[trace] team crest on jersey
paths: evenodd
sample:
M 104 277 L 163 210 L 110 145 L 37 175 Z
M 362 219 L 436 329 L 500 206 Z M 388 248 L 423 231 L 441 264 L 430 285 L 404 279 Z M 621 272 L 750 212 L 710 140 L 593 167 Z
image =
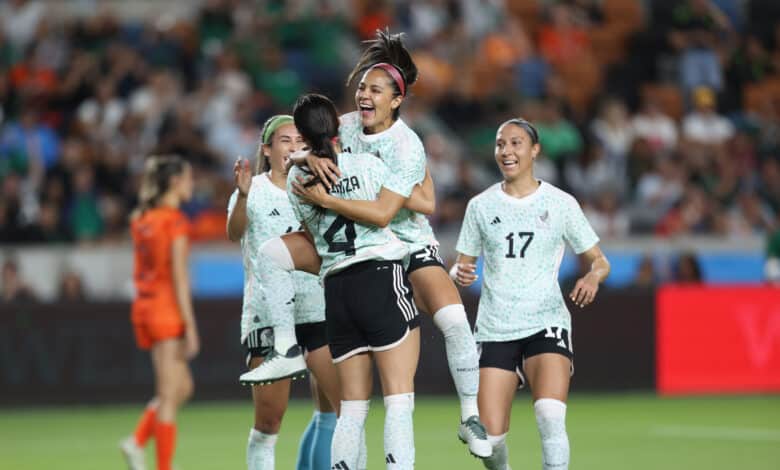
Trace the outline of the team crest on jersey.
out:
M 542 213 L 537 216 L 536 221 L 536 227 L 542 229 L 546 229 L 550 227 L 550 217 L 549 212 L 550 211 L 546 210 Z

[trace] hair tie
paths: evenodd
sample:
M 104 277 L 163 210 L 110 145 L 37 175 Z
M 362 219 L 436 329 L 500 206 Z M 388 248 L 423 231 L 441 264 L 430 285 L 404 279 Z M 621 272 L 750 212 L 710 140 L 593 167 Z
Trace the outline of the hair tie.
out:
M 400 91 L 401 96 L 405 96 L 406 88 L 405 81 L 402 75 L 399 71 L 397 67 L 389 63 L 383 62 L 373 65 L 369 70 L 379 68 L 387 72 L 398 86 Z

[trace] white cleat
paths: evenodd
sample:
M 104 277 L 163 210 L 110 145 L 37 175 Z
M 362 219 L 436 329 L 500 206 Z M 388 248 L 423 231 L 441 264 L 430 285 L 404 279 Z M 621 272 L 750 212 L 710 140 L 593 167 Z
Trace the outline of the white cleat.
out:
M 140 447 L 136 444 L 134 436 L 130 436 L 120 441 L 120 449 L 128 465 L 129 470 L 146 470 L 145 454 L 144 449 Z
M 307 368 L 301 349 L 298 345 L 294 345 L 285 354 L 281 354 L 273 348 L 269 354 L 261 364 L 256 368 L 241 375 L 238 381 L 244 385 L 267 385 L 277 381 L 290 378 L 295 379 L 305 376 Z
M 492 446 L 487 439 L 487 434 L 484 426 L 477 415 L 473 415 L 464 422 L 460 422 L 458 436 L 461 441 L 468 446 L 470 453 L 476 457 L 484 459 L 492 456 L 493 451 Z

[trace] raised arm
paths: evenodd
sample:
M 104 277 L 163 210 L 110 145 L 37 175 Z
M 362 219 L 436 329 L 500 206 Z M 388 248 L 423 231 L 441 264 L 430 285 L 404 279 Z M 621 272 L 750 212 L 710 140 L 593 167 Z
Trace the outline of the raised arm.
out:
M 252 176 L 248 161 L 239 157 L 234 166 L 234 176 L 237 192 L 235 204 L 229 212 L 227 227 L 227 232 L 228 238 L 232 241 L 239 241 L 242 237 L 248 224 L 247 211 L 247 201 L 251 183 Z
M 589 304 L 594 300 L 599 288 L 599 284 L 605 280 L 610 272 L 610 264 L 598 245 L 592 247 L 578 256 L 584 257 L 590 263 L 590 271 L 577 281 L 570 295 L 571 300 L 578 306 L 583 307 Z
M 432 215 L 435 211 L 436 202 L 435 197 L 435 190 L 428 166 L 426 168 L 425 177 L 421 184 L 415 186 L 409 198 L 404 203 L 403 207 L 412 211 L 426 215 Z

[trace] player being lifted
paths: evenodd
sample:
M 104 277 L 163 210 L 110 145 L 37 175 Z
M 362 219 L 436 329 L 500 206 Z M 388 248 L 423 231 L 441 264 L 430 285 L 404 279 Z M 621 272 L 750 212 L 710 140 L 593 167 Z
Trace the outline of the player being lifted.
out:
M 257 154 L 257 175 L 253 177 L 247 160 L 239 159 L 234 168 L 237 189 L 229 201 L 227 230 L 229 239 L 241 242 L 245 277 L 241 331 L 241 342 L 247 349 L 247 363 L 250 369 L 257 367 L 275 347 L 289 353 L 300 363 L 293 375 L 303 374 L 307 367 L 312 370 L 311 384 L 316 411 L 301 440 L 297 469 L 329 469 L 331 439 L 337 421 L 332 403 L 339 406 L 338 381 L 327 346 L 324 295 L 316 275 L 296 271 L 289 277 L 295 292 L 292 297 L 279 298 L 259 281 L 258 272 L 266 267 L 256 259 L 260 246 L 267 240 L 301 228 L 286 194 L 286 161 L 291 153 L 303 148 L 303 142 L 293 122 L 292 116 L 278 115 L 269 119 L 264 125 Z M 252 387 L 255 412 L 254 427 L 250 431 L 247 449 L 247 465 L 250 470 L 274 469 L 276 439 L 288 402 L 291 382 L 289 378 L 265 387 Z M 270 327 L 272 313 L 286 322 Z
M 359 455 L 372 387 L 372 358 L 378 370 L 386 409 L 384 436 L 385 458 L 388 469 L 414 469 L 414 445 L 412 415 L 414 406 L 414 378 L 419 356 L 419 335 L 417 312 L 401 261 L 409 254 L 408 245 L 399 240 L 390 229 L 350 220 L 329 209 L 311 205 L 307 201 L 291 195 L 293 208 L 311 236 L 321 260 L 320 275 L 325 287 L 327 326 L 330 350 L 340 378 L 342 402 L 332 447 L 332 469 L 366 468 Z M 312 94 L 299 98 L 294 109 L 295 124 L 313 153 L 341 164 L 342 177 L 331 190 L 335 197 L 354 202 L 374 199 L 384 192 L 391 173 L 382 160 L 369 153 L 344 153 L 338 141 L 338 115 L 332 102 L 324 96 Z M 288 178 L 288 191 L 307 172 L 293 167 Z M 320 179 L 313 177 L 305 185 L 323 188 Z
M 150 401 L 137 426 L 134 434 L 121 442 L 121 449 L 131 470 L 145 470 L 144 444 L 152 437 L 156 439 L 157 465 L 158 470 L 170 470 L 175 449 L 177 409 L 192 396 L 194 386 L 188 363 L 199 351 L 199 337 L 193 311 L 188 274 L 188 223 L 186 217 L 179 209 L 180 204 L 190 199 L 193 191 L 193 179 L 190 165 L 177 156 L 148 157 L 145 164 L 139 195 L 139 206 L 132 216 L 131 227 L 134 251 L 134 280 L 136 296 L 132 306 L 131 318 L 138 347 L 143 350 L 150 350 L 155 376 L 155 397 Z
M 408 51 L 402 43 L 401 36 L 379 31 L 375 40 L 370 41 L 348 79 L 348 84 L 360 77 L 355 99 L 358 111 L 341 116 L 340 137 L 343 148 L 354 153 L 373 153 L 383 160 L 391 170 L 383 191 L 375 201 L 346 201 L 313 187 L 306 188 L 299 194 L 311 202 L 340 214 L 349 220 L 381 226 L 388 225 L 399 238 L 410 246 L 411 256 L 407 272 L 415 291 L 415 299 L 421 310 L 433 315 L 433 322 L 443 333 L 449 367 L 460 399 L 461 411 L 458 434 L 474 455 L 484 458 L 490 455 L 491 448 L 479 416 L 477 394 L 479 377 L 477 349 L 460 296 L 438 255 L 438 243 L 424 213 L 430 214 L 426 207 L 416 208 L 407 204 L 413 189 L 421 183 L 432 185 L 426 175 L 425 151 L 419 138 L 400 118 L 400 107 L 417 78 L 417 69 Z M 306 158 L 306 164 L 329 187 L 338 181 L 341 174 L 336 164 L 328 159 L 319 159 L 313 155 Z M 292 251 L 301 243 L 299 234 L 283 237 L 288 249 Z M 261 378 L 268 379 L 276 372 L 269 369 Z
M 570 296 L 576 305 L 584 307 L 594 300 L 599 287 L 610 271 L 610 265 L 597 244 L 598 238 L 586 219 L 577 201 L 570 195 L 553 186 L 534 177 L 533 163 L 540 151 L 537 132 L 531 124 L 521 119 L 511 119 L 500 126 L 496 135 L 495 158 L 504 179 L 473 198 L 468 204 L 457 246 L 458 258 L 450 273 L 460 286 L 469 286 L 477 279 L 475 262 L 480 255 L 484 256 L 484 276 L 475 332 L 481 350 L 480 365 L 479 407 L 493 448 L 493 455 L 483 461 L 488 470 L 509 470 L 507 448 L 505 442 L 513 398 L 518 385 L 529 384 L 532 393 L 536 420 L 542 443 L 543 470 L 563 470 L 569 467 L 569 444 L 565 426 L 566 403 L 572 367 L 571 319 L 557 280 L 566 242 L 591 265 L 590 271 L 578 280 Z

